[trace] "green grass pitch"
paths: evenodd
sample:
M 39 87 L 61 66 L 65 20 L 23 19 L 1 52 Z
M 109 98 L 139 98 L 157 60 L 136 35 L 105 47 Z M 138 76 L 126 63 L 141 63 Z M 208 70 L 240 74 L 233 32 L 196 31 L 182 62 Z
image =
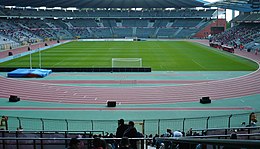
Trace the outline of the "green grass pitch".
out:
M 112 67 L 112 58 L 142 58 L 143 67 L 151 67 L 153 71 L 251 71 L 255 70 L 259 67 L 255 62 L 236 56 L 232 54 L 198 44 L 186 41 L 153 41 L 131 42 L 77 42 L 75 41 L 42 51 L 41 52 L 41 58 L 42 68 L 81 68 L 104 67 Z M 29 55 L 6 62 L 2 63 L 1 62 L 0 67 L 14 67 L 16 68 L 25 67 L 29 68 Z M 33 68 L 39 68 L 39 52 L 32 54 L 32 60 Z

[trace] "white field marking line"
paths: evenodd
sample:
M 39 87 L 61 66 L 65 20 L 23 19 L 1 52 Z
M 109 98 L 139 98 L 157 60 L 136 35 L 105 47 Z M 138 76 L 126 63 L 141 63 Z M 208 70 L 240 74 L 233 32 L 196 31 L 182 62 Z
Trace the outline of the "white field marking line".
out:
M 257 70 L 245 75 L 237 77 L 231 78 L 220 80 L 211 81 L 210 83 L 213 82 L 211 83 L 215 82 L 219 82 L 228 80 L 232 80 L 238 78 L 245 77 L 251 75 L 255 73 L 260 73 L 260 68 L 259 66 Z M 253 60 L 253 61 L 257 62 L 258 66 L 259 64 L 257 61 L 247 57 L 245 56 L 239 55 L 237 56 L 243 57 L 247 59 Z M 186 84 L 185 85 L 189 86 L 187 85 L 201 84 L 205 84 L 210 82 L 199 82 L 201 83 Z M 209 47 L 209 46 L 201 44 L 202 43 L 195 42 L 203 46 L 208 47 Z M 37 84 L 49 84 L 47 83 L 42 83 L 34 82 Z M 137 87 L 141 87 L 141 88 L 144 86 L 135 86 Z M 48 86 L 48 88 L 53 88 L 50 86 Z M 16 79 L 8 78 L 14 80 Z M 237 55 L 236 53 L 235 55 Z M 165 86 L 167 86 L 166 84 Z M 156 85 L 155 87 L 157 87 Z
M 161 64 L 160 66 L 161 70 L 163 67 Z
M 216 82 L 220 82 L 230 80 L 241 78 L 249 76 L 256 73 L 260 73 L 260 64 L 255 60 L 251 58 L 244 56 L 236 54 L 235 55 L 251 60 L 257 63 L 259 66 L 257 70 L 245 75 L 232 78 L 225 79 L 221 80 L 216 80 L 208 82 L 202 82 L 189 84 L 185 84 L 185 86 L 189 86 L 197 84 L 208 84 L 208 83 L 210 84 Z M 206 47 L 210 47 L 207 45 L 205 45 L 201 43 L 196 42 L 196 43 Z M 204 67 L 199 64 L 202 68 L 206 68 Z M 196 64 L 197 62 L 194 61 Z M 193 59 L 191 60 L 193 61 Z
M 221 80 L 217 80 L 211 81 L 212 82 L 219 82 L 223 81 L 236 79 L 239 78 L 246 77 L 253 74 L 258 73 L 260 73 L 260 67 L 259 63 L 255 60 L 248 57 L 236 54 L 235 55 L 248 59 L 253 61 L 257 63 L 259 66 L 257 70 L 245 75 L 232 78 L 225 79 Z M 199 83 L 188 84 L 186 85 L 201 84 L 205 84 L 210 82 L 208 82 L 201 82 Z M 202 45 L 203 46 L 209 47 L 209 46 L 202 44 L 197 42 L 197 43 Z
M 56 63 L 53 65 L 51 66 L 53 67 L 64 62 L 66 60 L 64 59 L 62 60 L 57 63 Z
M 199 63 L 192 59 L 191 58 L 192 61 L 201 67 L 201 68 L 206 69 L 206 68 Z

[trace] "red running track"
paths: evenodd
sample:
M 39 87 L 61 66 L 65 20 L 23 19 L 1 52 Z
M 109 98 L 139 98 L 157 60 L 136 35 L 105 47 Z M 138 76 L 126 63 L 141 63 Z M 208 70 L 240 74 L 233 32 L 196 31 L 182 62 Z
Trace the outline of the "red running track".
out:
M 10 78 L 0 77 L 0 98 L 9 98 L 10 95 L 17 95 L 23 100 L 46 102 L 72 103 L 85 104 L 104 104 L 108 100 L 116 100 L 120 104 L 147 104 L 166 103 L 189 102 L 196 101 L 204 96 L 210 96 L 212 100 L 238 97 L 257 94 L 260 94 L 260 71 L 258 70 L 250 74 L 236 78 L 216 81 L 212 81 L 179 86 L 137 87 L 126 87 L 122 88 L 116 87 L 89 87 L 67 86 L 61 86 L 52 84 L 36 82 L 24 80 L 18 80 Z M 249 58 L 258 60 L 259 56 L 255 58 L 254 55 L 245 55 Z M 239 54 L 243 56 L 243 52 Z

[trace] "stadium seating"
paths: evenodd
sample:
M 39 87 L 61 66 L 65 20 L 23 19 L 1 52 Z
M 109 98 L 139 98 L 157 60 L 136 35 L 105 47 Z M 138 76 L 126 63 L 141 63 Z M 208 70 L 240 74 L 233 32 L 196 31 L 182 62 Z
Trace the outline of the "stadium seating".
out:
M 62 10 L 20 9 L 9 9 L 1 8 L 2 16 L 0 26 L 0 35 L 19 44 L 32 43 L 45 40 L 51 40 L 83 38 L 123 38 L 128 37 L 151 38 L 191 38 L 199 31 L 207 26 L 212 20 L 204 18 L 210 18 L 216 10 L 166 10 L 162 11 L 154 10 L 134 11 L 118 10 L 85 10 L 66 11 Z M 214 40 L 230 45 L 234 43 L 239 44 L 244 44 L 246 48 L 254 50 L 259 48 L 258 41 L 260 37 L 258 33 L 259 29 L 259 25 L 243 25 L 243 23 L 215 37 Z M 252 21 L 256 18 L 260 18 L 259 13 L 254 13 L 250 14 L 246 13 L 240 15 L 232 21 L 235 22 Z M 16 18 L 8 19 L 3 16 L 23 16 L 26 18 L 20 19 Z M 77 16 L 77 19 L 68 19 L 63 17 L 74 17 Z M 36 18 L 32 19 L 25 16 L 31 16 L 32 13 Z M 61 17 L 65 19 L 54 19 L 54 17 Z M 235 33 L 239 31 L 235 36 L 231 36 Z
M 141 11 L 133 10 L 105 10 L 107 9 L 99 10 L 90 9 L 82 10 L 66 10 L 62 9 L 58 10 L 40 9 L 30 8 L 26 9 L 17 7 L 17 8 L 8 9 L 0 7 L 0 50 L 3 46 L 9 45 L 9 49 L 19 44 L 34 43 L 39 41 L 50 40 L 85 38 L 126 38 L 130 37 L 147 38 L 191 38 L 208 24 L 213 21 L 211 18 L 216 10 L 173 9 L 175 10 L 153 10 L 145 9 Z M 176 129 L 192 127 L 202 128 L 201 134 L 206 135 L 224 135 L 223 138 L 235 131 L 229 127 L 240 125 L 229 122 L 228 128 L 222 129 L 223 128 L 208 129 L 208 127 L 226 127 L 228 118 L 214 117 L 201 117 L 197 119 L 184 119 L 181 123 L 181 120 L 169 120 L 171 119 L 157 121 L 153 120 L 148 121 L 144 121 L 143 125 L 146 130 L 154 131 L 161 133 L 163 126 L 169 127 L 172 123 Z M 256 20 L 260 20 L 260 14 L 256 13 L 252 14 L 245 13 L 238 16 L 233 22 L 252 22 L 249 24 L 241 24 L 227 31 L 213 37 L 214 41 L 230 45 L 235 44 L 243 44 L 248 49 L 259 49 L 260 45 L 256 44 L 260 42 L 260 25 L 251 23 Z M 34 148 L 41 146 L 43 149 L 43 143 L 48 145 L 47 148 L 58 148 L 49 144 L 56 143 L 61 144 L 63 149 L 68 142 L 61 139 L 78 136 L 75 133 L 61 132 L 56 131 L 43 133 L 41 129 L 40 131 L 25 132 L 11 131 L 1 132 L 2 138 L 6 137 L 29 138 L 45 138 L 54 139 L 53 141 L 49 140 L 15 140 L 0 141 L 0 148 L 7 142 L 7 147 L 26 148 L 30 148 L 25 144 L 34 144 Z M 85 121 L 76 121 L 42 119 L 38 119 L 38 122 L 30 119 L 14 117 L 10 117 L 9 121 L 11 128 L 16 129 L 18 125 L 23 124 L 25 128 L 32 129 L 37 128 L 38 123 L 41 128 L 57 130 L 57 127 L 64 130 L 69 128 L 80 129 L 79 125 L 73 125 L 82 123 L 85 129 L 87 125 Z M 257 80 L 259 76 L 252 74 L 245 77 L 241 80 L 235 79 L 228 80 L 227 84 L 219 84 L 215 81 L 212 85 L 219 86 L 221 93 L 217 92 L 216 88 L 206 88 L 219 96 L 226 97 L 231 94 L 244 96 L 248 94 L 239 92 L 240 86 L 236 89 L 239 91 L 233 93 L 230 88 L 224 88 L 232 83 L 245 82 L 243 88 L 252 87 L 245 81 L 248 79 Z M 40 90 L 47 92 L 43 98 L 60 101 L 62 97 L 56 95 L 65 93 L 60 90 L 56 89 L 54 85 L 51 90 L 49 86 L 43 85 Z M 20 80 L 21 89 L 28 98 L 32 90 L 37 87 Z M 14 79 L 7 79 L 9 85 L 15 86 L 13 88 L 6 90 L 5 94 L 19 85 Z M 170 88 L 162 88 L 157 93 L 154 89 L 154 97 L 164 97 L 158 93 L 163 93 Z M 247 113 L 244 115 L 240 114 L 239 116 L 233 115 L 234 119 L 239 119 L 248 120 Z M 180 94 L 182 90 L 191 89 L 189 87 L 178 90 L 173 90 L 170 95 L 175 95 Z M 92 91 L 87 98 L 92 99 L 91 96 L 96 97 L 102 93 L 97 91 Z M 146 126 L 154 122 L 160 125 L 158 131 L 152 125 L 150 130 Z M 204 93 L 205 86 L 197 86 L 195 92 Z M 112 132 L 116 129 L 112 127 L 117 123 L 111 120 L 111 125 L 112 129 L 108 127 L 106 128 L 108 132 Z M 98 126 L 98 121 L 90 121 L 88 126 Z M 242 133 L 250 133 L 250 127 L 240 131 Z M 253 129 L 251 133 L 259 133 L 259 128 Z M 224 126 L 214 123 L 220 119 Z M 190 95 L 179 95 L 183 97 L 193 98 Z M 3 82 L 1 88 L 5 90 L 6 86 Z M 227 93 L 223 93 L 222 88 L 226 89 Z M 204 123 L 207 119 L 207 124 L 205 130 Z M 104 121 L 100 120 L 101 128 Z M 86 92 L 86 89 L 79 92 Z M 19 141 L 20 145 L 15 146 Z M 148 97 L 143 95 L 144 99 Z
M 0 50 L 10 49 L 15 48 L 19 46 L 19 43 L 16 42 L 12 40 L 0 35 Z
M 242 23 L 222 33 L 216 35 L 211 39 L 214 41 L 222 43 L 222 44 L 231 45 L 233 46 L 234 44 L 239 45 L 241 44 L 244 45 L 245 49 L 255 50 L 259 48 L 259 44 L 260 36 L 259 31 L 260 33 L 260 25 L 256 23 Z M 241 19 L 241 16 L 239 16 L 235 19 Z
M 260 14 L 258 13 L 243 13 L 237 16 L 237 17 L 232 20 L 232 22 L 251 22 L 256 21 L 260 19 Z
M 195 33 L 204 27 L 202 23 L 210 22 L 210 19 L 205 22 L 205 18 L 210 18 L 216 10 L 165 10 L 161 11 L 157 10 L 145 10 L 141 11 L 131 10 L 132 11 L 124 10 L 77 10 L 71 11 L 59 10 L 37 9 L 22 9 L 18 8 L 12 9 L 0 8 L 2 18 L 0 25 L 0 35 L 7 37 L 12 40 L 19 43 L 27 42 L 32 43 L 38 41 L 57 39 L 91 38 L 123 38 L 128 37 L 151 38 L 163 37 L 172 38 L 190 38 Z M 4 18 L 9 16 L 15 16 L 19 17 L 23 15 L 23 19 L 14 18 L 10 19 Z M 34 18 L 31 17 L 33 13 Z M 75 17 L 78 19 L 71 19 Z M 63 18 L 61 19 L 54 19 L 56 18 Z

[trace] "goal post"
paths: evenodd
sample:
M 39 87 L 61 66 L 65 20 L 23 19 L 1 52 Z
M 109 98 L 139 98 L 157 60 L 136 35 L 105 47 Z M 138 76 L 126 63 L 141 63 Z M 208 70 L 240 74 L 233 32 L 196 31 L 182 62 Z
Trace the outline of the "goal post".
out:
M 125 67 L 132 68 L 130 67 L 135 68 L 141 68 L 142 66 L 142 58 L 112 58 L 112 68 L 121 67 Z

